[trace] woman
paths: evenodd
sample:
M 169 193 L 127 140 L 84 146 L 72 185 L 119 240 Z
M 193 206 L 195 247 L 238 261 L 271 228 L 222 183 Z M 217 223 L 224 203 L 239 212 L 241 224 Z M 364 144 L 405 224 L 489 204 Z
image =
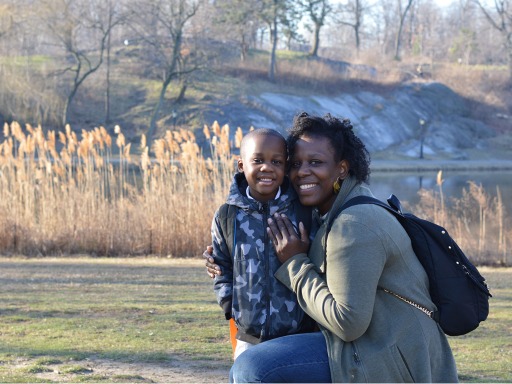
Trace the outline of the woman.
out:
M 236 382 L 317 382 L 321 381 L 344 382 L 352 381 L 361 382 L 456 382 L 457 378 L 455 362 L 445 335 L 436 322 L 421 311 L 382 289 L 393 291 L 431 309 L 436 308 L 429 297 L 427 276 L 413 252 L 409 238 L 402 227 L 393 216 L 380 207 L 368 204 L 349 207 L 334 219 L 331 229 L 327 238 L 325 225 L 331 213 L 350 199 L 359 195 L 373 196 L 366 185 L 369 175 L 369 155 L 364 145 L 355 135 L 348 120 L 339 120 L 328 115 L 323 118 L 302 113 L 295 120 L 288 139 L 291 159 L 290 178 L 303 205 L 315 207 L 320 225 L 310 248 L 307 234 L 301 226 L 300 236 L 295 233 L 285 217 L 274 217 L 269 223 L 269 232 L 282 265 L 275 276 L 297 295 L 301 306 L 319 325 L 321 332 L 288 336 L 263 343 L 241 354 L 231 369 L 230 380 Z

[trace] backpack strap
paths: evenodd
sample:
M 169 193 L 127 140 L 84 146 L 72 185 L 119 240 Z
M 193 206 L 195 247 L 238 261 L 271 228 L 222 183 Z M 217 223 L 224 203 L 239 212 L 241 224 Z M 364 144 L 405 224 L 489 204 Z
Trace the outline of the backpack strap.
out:
M 368 204 L 372 204 L 380 206 L 388 211 L 394 215 L 400 221 L 404 219 L 404 217 L 400 201 L 396 196 L 392 194 L 387 200 L 389 204 L 387 204 L 376 198 L 368 196 L 357 196 L 349 200 L 341 206 L 335 214 L 329 216 L 329 220 L 327 224 L 326 236 L 331 227 L 333 222 L 339 215 L 344 210 L 350 207 L 355 205 Z
M 376 198 L 368 196 L 361 195 L 353 198 L 344 203 L 335 213 L 330 215 L 326 226 L 326 230 L 323 239 L 322 243 L 324 247 L 324 251 L 326 251 L 327 243 L 327 237 L 330 230 L 335 219 L 340 215 L 342 211 L 350 207 L 355 205 L 368 204 L 372 204 L 377 205 L 385 209 L 396 217 L 399 221 L 402 224 L 406 218 L 403 213 L 400 201 L 393 193 L 387 200 L 389 204 L 386 204 L 380 200 Z
M 230 254 L 232 256 L 235 248 L 236 236 L 236 223 L 237 206 L 225 203 L 221 205 L 218 211 L 218 218 L 220 226 Z
M 327 236 L 327 235 L 330 230 L 333 223 L 336 218 L 340 215 L 342 211 L 350 207 L 355 205 L 368 204 L 373 204 L 378 205 L 386 209 L 396 215 L 401 215 L 398 211 L 393 210 L 389 205 L 387 205 L 378 199 L 369 196 L 365 196 L 361 195 L 362 196 L 357 196 L 349 200 L 342 205 L 335 213 L 330 215 L 326 226 L 326 230 L 325 241 Z

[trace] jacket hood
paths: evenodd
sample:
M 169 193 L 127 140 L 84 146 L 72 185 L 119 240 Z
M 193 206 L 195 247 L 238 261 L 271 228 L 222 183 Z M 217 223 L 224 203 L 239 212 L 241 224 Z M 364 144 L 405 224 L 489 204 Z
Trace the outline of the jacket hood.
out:
M 247 198 L 246 191 L 248 184 L 244 173 L 239 172 L 234 175 L 230 188 L 226 202 L 228 204 L 237 206 L 242 209 L 259 211 L 263 204 L 253 199 Z M 286 175 L 281 186 L 281 194 L 279 198 L 268 202 L 271 205 L 276 205 L 282 207 L 289 204 L 294 200 L 298 198 L 287 176 Z
M 327 218 L 333 213 L 335 214 L 343 204 L 352 198 L 360 194 L 368 196 L 373 196 L 373 195 L 366 184 L 358 182 L 354 176 L 349 176 L 343 180 L 340 190 L 326 218 Z

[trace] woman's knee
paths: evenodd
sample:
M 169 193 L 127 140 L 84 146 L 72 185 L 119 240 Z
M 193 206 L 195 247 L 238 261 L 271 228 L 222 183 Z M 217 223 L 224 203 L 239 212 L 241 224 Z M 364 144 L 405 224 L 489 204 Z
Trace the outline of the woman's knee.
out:
M 259 367 L 263 366 L 267 366 L 266 362 L 261 359 L 266 356 L 266 353 L 254 353 L 253 350 L 258 348 L 250 348 L 239 355 L 236 359 L 230 371 L 230 383 L 249 383 L 260 382 L 263 380 L 258 375 Z
M 330 382 L 330 373 L 326 348 L 325 340 L 322 334 L 319 332 L 315 334 L 306 334 L 287 336 L 262 343 L 242 353 L 235 361 L 230 372 L 230 382 L 238 383 L 261 382 Z

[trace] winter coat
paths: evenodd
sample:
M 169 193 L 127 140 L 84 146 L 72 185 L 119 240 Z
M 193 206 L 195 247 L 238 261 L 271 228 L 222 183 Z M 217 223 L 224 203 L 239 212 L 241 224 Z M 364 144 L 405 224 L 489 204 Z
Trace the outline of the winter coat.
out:
M 274 274 L 281 264 L 277 258 L 274 248 L 266 232 L 268 218 L 276 212 L 286 214 L 297 228 L 297 216 L 304 217 L 305 208 L 301 206 L 297 197 L 287 178 L 281 187 L 281 195 L 276 199 L 263 204 L 246 196 L 247 182 L 243 173 L 238 173 L 234 177 L 226 204 L 236 205 L 237 209 L 235 225 L 233 255 L 230 254 L 219 220 L 219 210 L 215 214 L 211 228 L 214 261 L 222 268 L 223 276 L 217 276 L 214 281 L 214 289 L 218 303 L 223 309 L 227 320 L 233 317 L 239 330 L 237 338 L 254 344 L 262 341 L 289 334 L 307 331 L 312 327 L 312 322 L 298 304 L 296 295 L 275 278 Z M 311 219 L 311 210 L 307 208 L 307 214 Z M 301 208 L 302 214 L 298 213 Z
M 436 309 L 429 295 L 427 276 L 412 249 L 410 239 L 395 217 L 381 207 L 369 204 L 348 207 L 335 219 L 328 236 L 325 250 L 323 245 L 327 216 L 319 228 L 308 254 L 296 255 L 283 264 L 276 274 L 277 278 L 297 293 L 300 304 L 313 319 L 317 321 L 326 339 L 332 382 L 454 382 L 458 380 L 455 362 L 447 338 L 437 323 L 420 310 L 381 290 L 385 288 L 402 295 L 430 309 Z M 351 198 L 360 195 L 372 196 L 370 190 L 351 177 L 344 180 L 331 212 Z

